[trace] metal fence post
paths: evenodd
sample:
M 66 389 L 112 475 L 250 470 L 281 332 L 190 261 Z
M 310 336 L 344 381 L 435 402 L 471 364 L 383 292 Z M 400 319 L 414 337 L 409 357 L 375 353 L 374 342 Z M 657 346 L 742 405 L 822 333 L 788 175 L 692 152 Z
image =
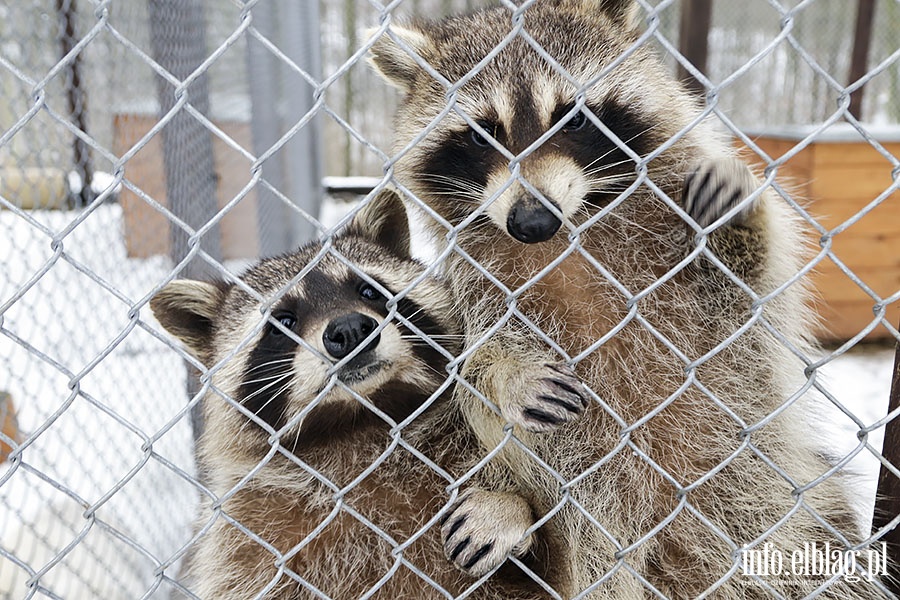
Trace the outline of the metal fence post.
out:
M 252 112 L 253 149 L 256 156 L 262 156 L 311 109 L 314 103 L 313 90 L 295 71 L 272 54 L 259 40 L 249 35 L 247 56 Z M 262 164 L 262 175 L 266 182 L 310 215 L 317 218 L 322 197 L 321 139 L 317 119 L 313 119 L 295 134 L 282 148 Z M 301 3 L 288 1 L 262 2 L 252 8 L 253 27 L 307 73 L 316 78 L 320 77 L 321 65 L 318 38 L 318 7 L 316 3 Z M 291 250 L 316 235 L 314 226 L 265 186 L 257 187 L 260 251 L 261 256 L 271 256 Z
M 279 120 L 277 112 L 277 58 L 255 37 L 249 34 L 247 41 L 248 78 L 251 106 L 251 124 L 253 151 L 257 157 L 264 155 L 279 138 Z M 256 185 L 259 235 L 259 253 L 263 256 L 274 256 L 287 246 L 286 233 L 280 213 L 283 209 L 281 201 L 266 185 Z M 261 2 L 253 7 L 251 12 L 253 28 L 261 35 L 268 39 L 274 39 L 276 16 L 271 2 Z M 284 190 L 284 176 L 282 164 L 277 154 L 262 163 L 262 176 L 269 185 L 279 190 Z
M 167 204 L 172 213 L 196 231 L 208 223 L 217 212 L 217 177 L 214 165 L 212 135 L 203 125 L 185 111 L 180 109 L 162 131 L 166 185 Z M 174 76 L 183 81 L 201 64 L 206 55 L 203 3 L 199 0 L 149 0 L 151 39 L 155 59 Z M 204 115 L 209 113 L 208 77 L 202 73 L 185 91 L 192 106 Z M 171 255 L 174 264 L 180 263 L 190 250 L 189 234 L 173 223 L 170 227 Z M 194 257 L 182 270 L 181 276 L 192 279 L 208 279 L 218 272 L 203 259 Z M 157 78 L 160 115 L 166 115 L 178 101 L 175 90 L 161 78 Z M 222 258 L 219 226 L 213 226 L 202 238 L 200 245 L 215 261 Z M 189 396 L 194 396 L 200 389 L 196 371 L 188 365 L 187 390 Z M 195 439 L 203 429 L 202 412 L 198 403 L 191 415 Z
M 166 180 L 166 196 L 168 208 L 194 230 L 202 228 L 217 212 L 216 188 L 217 182 L 213 159 L 212 135 L 204 126 L 185 111 L 180 109 L 162 131 Z M 155 59 L 176 78 L 183 81 L 201 64 L 206 55 L 205 38 L 205 22 L 202 2 L 198 0 L 149 0 L 151 42 Z M 209 112 L 208 77 L 202 73 L 185 91 L 189 103 L 200 112 L 205 114 Z M 179 262 L 189 253 L 188 233 L 173 224 L 171 228 L 171 255 L 174 262 Z M 176 90 L 161 78 L 157 78 L 160 115 L 165 115 L 177 104 Z M 221 259 L 219 227 L 212 227 L 201 241 L 201 247 L 216 260 Z M 215 273 L 202 259 L 193 259 L 182 272 L 183 277 L 198 279 Z
M 285 146 L 286 173 L 290 199 L 300 208 L 314 218 L 318 218 L 323 194 L 322 179 L 322 168 L 323 158 L 319 119 L 314 116 Z M 319 2 L 297 2 L 293 0 L 280 0 L 279 7 L 283 15 L 282 23 L 286 26 L 282 33 L 283 45 L 286 55 L 308 74 L 317 81 L 321 80 L 321 58 L 319 36 Z M 281 66 L 284 83 L 285 129 L 289 129 L 313 108 L 315 102 L 314 89 L 308 82 L 304 81 L 283 62 Z M 316 230 L 311 221 L 291 210 L 290 217 L 292 237 L 290 250 L 314 237 Z

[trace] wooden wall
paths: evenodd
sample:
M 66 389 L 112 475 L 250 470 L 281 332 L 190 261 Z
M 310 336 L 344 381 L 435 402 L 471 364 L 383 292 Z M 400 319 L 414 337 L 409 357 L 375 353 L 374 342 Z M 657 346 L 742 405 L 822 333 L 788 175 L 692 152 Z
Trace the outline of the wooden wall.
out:
M 123 187 L 120 199 L 123 206 L 126 248 L 130 257 L 146 257 L 159 254 L 168 254 L 170 245 L 169 219 L 132 191 Z M 224 258 L 256 258 L 259 253 L 255 192 L 251 191 L 247 196 L 220 219 L 221 243 Z M 161 131 L 136 153 L 125 165 L 125 178 L 158 203 L 166 207 L 166 183 Z M 250 180 L 250 161 L 213 134 L 213 149 L 217 183 L 217 197 L 219 208 L 231 201 Z M 157 122 L 156 117 L 130 114 L 114 116 L 114 151 L 119 157 L 134 146 Z M 216 125 L 244 148 L 252 148 L 249 124 L 221 122 Z
M 816 268 L 811 278 L 820 298 L 817 307 L 822 323 L 820 338 L 826 341 L 840 342 L 855 336 L 875 319 L 873 310 L 876 300 L 842 271 L 837 261 L 841 262 L 880 298 L 886 298 L 900 291 L 900 192 L 895 191 L 857 221 L 832 238 L 832 250 L 836 260 L 826 256 Z M 787 161 L 778 171 L 777 180 L 786 184 L 798 199 L 803 199 L 807 210 L 823 228 L 831 231 L 851 219 L 885 192 L 892 183 L 890 162 L 869 144 L 850 131 L 839 131 L 838 135 L 826 133 Z M 802 131 L 795 136 L 753 136 L 755 143 L 773 159 L 778 159 L 793 149 L 804 136 Z M 886 319 L 896 328 L 900 324 L 900 300 L 888 306 Z M 865 337 L 870 341 L 892 338 L 888 330 L 880 324 Z M 900 157 L 900 136 L 894 140 L 883 142 L 884 148 L 895 157 Z M 751 161 L 763 166 L 766 162 L 743 147 Z M 814 234 L 813 252 L 821 251 L 818 234 Z
M 4 437 L 0 437 L 0 463 L 3 463 L 12 451 L 13 447 L 4 440 L 11 440 L 15 444 L 20 443 L 22 439 L 19 430 L 16 414 L 11 395 L 8 392 L 0 391 L 0 432 Z

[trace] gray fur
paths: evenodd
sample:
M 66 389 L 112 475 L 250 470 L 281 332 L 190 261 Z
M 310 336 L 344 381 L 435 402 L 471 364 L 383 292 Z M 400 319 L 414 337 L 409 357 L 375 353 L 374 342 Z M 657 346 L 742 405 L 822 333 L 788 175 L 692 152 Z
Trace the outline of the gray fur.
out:
M 321 298 L 323 286 L 355 275 L 331 252 L 318 259 L 323 245 L 311 244 L 294 253 L 262 261 L 242 276 L 242 282 L 273 303 L 271 320 L 264 319 L 264 304 L 237 285 L 173 281 L 150 301 L 157 319 L 211 370 L 213 390 L 204 399 L 206 428 L 198 442 L 200 466 L 212 497 L 204 497 L 184 583 L 199 598 L 212 600 L 260 597 L 289 600 L 318 597 L 298 582 L 297 577 L 332 598 L 356 598 L 377 587 L 373 598 L 446 598 L 414 569 L 456 596 L 471 586 L 471 578 L 445 558 L 445 541 L 438 520 L 453 508 L 445 472 L 454 479 L 462 477 L 483 454 L 448 391 L 442 393 L 448 359 L 422 350 L 424 343 L 393 319 L 381 332 L 372 352 L 385 364 L 375 373 L 341 378 L 354 359 L 329 360 L 318 339 L 325 323 L 349 311 L 370 312 L 369 304 L 348 292 Z M 367 275 L 400 294 L 423 275 L 423 266 L 409 258 L 409 237 L 404 208 L 393 194 L 386 191 L 360 212 L 346 230 L 333 238 L 333 250 Z M 532 543 L 525 533 L 534 520 L 526 503 L 506 492 L 487 496 L 493 509 L 507 516 L 479 547 L 490 544 L 489 552 L 466 556 L 462 566 L 482 573 L 499 566 L 511 552 L 531 563 Z M 437 323 L 418 322 L 437 329 L 432 339 L 452 356 L 460 352 L 460 334 L 446 283 L 429 276 L 416 284 L 406 296 L 423 310 L 410 319 L 428 316 Z M 247 415 L 249 395 L 240 396 L 248 380 L 266 378 L 285 391 L 286 414 L 273 452 L 274 426 Z M 489 600 L 546 598 L 546 594 L 515 566 L 507 565 L 469 597 Z M 401 430 L 399 445 L 390 432 L 391 427 L 360 404 L 358 395 L 387 412 L 392 404 L 416 396 L 429 407 Z M 301 341 L 284 371 L 275 376 L 253 366 L 254 352 L 273 339 L 284 341 L 288 330 Z M 282 332 L 273 332 L 282 300 L 313 308 L 294 324 L 282 315 Z M 353 515 L 360 515 L 382 531 L 376 532 Z M 276 387 L 263 386 L 263 391 L 274 400 Z M 413 452 L 437 464 L 438 472 Z M 337 368 L 337 382 L 327 372 Z
M 770 191 L 705 237 L 706 247 L 729 272 L 703 255 L 677 268 L 695 248 L 696 224 L 706 228 L 736 205 L 726 191 L 741 190 L 739 202 L 759 186 L 732 162 L 730 143 L 704 121 L 691 128 L 699 107 L 644 45 L 634 50 L 634 2 L 537 1 L 524 12 L 525 30 L 579 82 L 597 81 L 585 91 L 586 106 L 615 106 L 631 111 L 628 143 L 648 153 L 674 137 L 677 141 L 645 167 L 666 200 L 641 183 L 626 199 L 617 198 L 637 177 L 601 154 L 589 174 L 562 150 L 577 124 L 566 130 L 552 108 L 576 103 L 578 89 L 518 37 L 455 93 L 456 107 L 394 165 L 398 181 L 451 225 L 484 211 L 456 236 L 457 245 L 515 294 L 515 307 L 530 323 L 508 317 L 510 298 L 466 259 L 451 251 L 446 266 L 470 345 L 479 343 L 462 373 L 479 394 L 459 385 L 456 395 L 482 445 L 503 450 L 479 474 L 487 488 L 523 496 L 539 518 L 552 515 L 533 536 L 550 547 L 547 581 L 562 597 L 624 600 L 649 598 L 648 584 L 668 598 L 710 597 L 728 599 L 772 597 L 766 586 L 791 599 L 813 593 L 823 579 L 763 577 L 765 585 L 741 575 L 739 547 L 770 542 L 788 555 L 806 542 L 843 547 L 842 535 L 853 545 L 864 539 L 840 472 L 796 496 L 791 491 L 816 479 L 831 467 L 816 454 L 807 398 L 793 396 L 804 386 L 803 363 L 768 328 L 778 331 L 797 352 L 813 353 L 808 291 L 800 281 L 767 298 L 804 265 L 804 240 L 795 214 Z M 441 21 L 392 24 L 391 31 L 451 83 L 465 77 L 510 31 L 510 10 L 499 7 Z M 372 63 L 405 96 L 396 116 L 395 151 L 403 150 L 446 106 L 446 89 L 385 35 L 372 47 Z M 518 162 L 528 184 L 560 208 L 564 224 L 547 242 L 523 245 L 505 233 L 505 217 L 512 206 L 531 193 L 469 128 L 460 111 L 517 156 L 551 126 L 559 128 L 555 136 Z M 568 363 L 604 404 L 592 402 L 584 414 L 549 431 L 535 431 L 517 409 L 561 363 Z M 468 170 L 434 162 L 453 143 L 464 144 L 473 139 L 491 169 L 480 184 Z M 873 583 L 839 580 L 818 596 L 833 599 L 882 597 Z M 720 185 L 684 190 L 686 176 L 699 170 L 721 178 Z M 758 307 L 732 277 L 739 277 L 767 302 Z M 548 334 L 565 352 L 561 355 L 534 332 L 535 327 Z M 509 423 L 529 452 L 506 440 Z M 630 56 L 601 78 L 601 71 L 626 51 Z M 444 226 L 428 218 L 437 239 L 447 239 Z M 560 256 L 567 257 L 533 283 L 528 282 Z M 699 223 L 685 223 L 669 199 Z M 571 252 L 569 237 L 577 234 L 581 249 Z M 740 329 L 740 337 L 712 352 Z M 635 117 L 649 125 L 635 130 Z

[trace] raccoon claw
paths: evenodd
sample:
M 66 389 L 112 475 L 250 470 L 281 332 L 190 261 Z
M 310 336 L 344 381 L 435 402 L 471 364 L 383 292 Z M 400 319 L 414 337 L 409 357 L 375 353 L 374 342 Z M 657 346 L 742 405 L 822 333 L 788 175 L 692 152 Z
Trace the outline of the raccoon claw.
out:
M 496 492 L 475 491 L 467 494 L 444 517 L 441 523 L 441 534 L 444 551 L 448 559 L 469 576 L 478 578 L 488 573 L 503 563 L 509 555 L 521 557 L 530 549 L 534 536 L 524 534 L 534 521 L 529 505 L 520 497 L 512 494 Z
M 580 417 L 589 404 L 582 390 L 582 384 L 575 374 L 572 368 L 564 364 L 545 364 L 539 371 L 528 375 L 525 389 L 518 402 L 501 409 L 507 420 L 531 432 L 548 432 Z
M 706 228 L 739 204 L 759 187 L 759 182 L 744 162 L 736 158 L 728 158 L 702 161 L 696 169 L 685 177 L 682 196 L 685 210 L 700 227 Z M 751 210 L 751 206 L 746 206 L 732 218 L 731 223 L 740 223 Z

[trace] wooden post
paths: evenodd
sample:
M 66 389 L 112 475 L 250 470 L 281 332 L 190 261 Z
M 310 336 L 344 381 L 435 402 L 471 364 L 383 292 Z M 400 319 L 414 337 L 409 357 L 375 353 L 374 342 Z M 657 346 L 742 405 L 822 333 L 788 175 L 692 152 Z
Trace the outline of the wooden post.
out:
M 681 6 L 679 41 L 679 52 L 687 59 L 702 73 L 707 74 L 708 40 L 712 14 L 712 0 L 683 0 Z M 690 90 L 702 97 L 706 95 L 706 90 L 702 83 L 687 71 L 683 66 L 679 64 L 677 74 L 678 78 L 684 82 Z
M 11 395 L 8 392 L 0 391 L 0 435 L 0 463 L 4 462 L 16 446 L 21 440 L 16 414 Z
M 855 31 L 848 79 L 850 84 L 854 83 L 866 74 L 868 66 L 868 57 L 872 34 L 875 8 L 875 0 L 857 0 L 857 10 Z M 851 115 L 859 121 L 862 117 L 863 86 L 851 95 L 851 101 L 848 109 Z
M 873 532 L 883 528 L 900 513 L 900 480 L 883 465 L 880 470 L 873 522 Z M 900 527 L 896 527 L 884 535 L 882 540 L 887 542 L 890 559 L 888 563 L 888 577 L 884 583 L 894 594 L 900 596 Z M 900 416 L 886 424 L 882 456 L 896 467 L 900 467 Z M 900 407 L 900 344 L 898 344 L 894 360 L 894 368 L 888 409 L 889 413 Z

